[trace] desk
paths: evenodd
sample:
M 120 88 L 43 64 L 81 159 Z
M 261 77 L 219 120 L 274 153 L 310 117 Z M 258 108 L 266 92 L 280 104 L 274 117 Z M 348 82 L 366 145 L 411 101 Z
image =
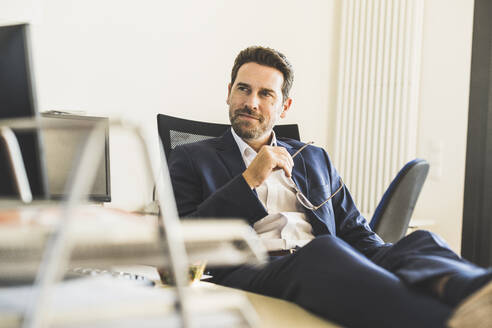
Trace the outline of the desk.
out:
M 237 293 L 241 293 L 245 294 L 258 314 L 261 328 L 275 328 L 279 327 L 288 328 L 297 328 L 301 327 L 318 328 L 332 328 L 341 327 L 322 318 L 308 311 L 293 303 L 283 300 L 261 295 L 259 294 L 238 290 L 209 283 L 204 283 L 212 286 L 204 286 L 204 288 L 223 289 L 231 290 Z
M 259 327 L 321 327 L 328 328 L 336 326 L 290 302 L 204 282 L 198 282 L 190 288 L 202 293 L 197 294 L 204 295 L 198 299 L 203 303 L 209 299 L 206 291 L 211 291 L 210 296 L 220 293 L 225 294 L 233 294 L 225 299 L 229 307 L 235 300 L 239 309 L 254 308 L 258 315 Z M 79 317 L 83 319 L 90 314 L 93 315 L 94 320 L 103 319 L 110 313 L 114 319 L 121 320 L 120 315 L 130 315 L 129 310 L 120 310 L 130 308 L 138 314 L 145 315 L 147 319 L 152 315 L 162 314 L 162 308 L 169 307 L 168 313 L 173 310 L 173 301 L 174 293 L 170 287 L 165 290 L 147 289 L 120 288 L 118 284 L 122 282 L 108 280 L 94 283 L 101 283 L 101 288 L 89 282 L 87 286 L 102 293 L 101 297 L 94 297 L 99 301 L 109 298 L 102 305 L 109 304 L 110 308 L 97 306 L 85 315 Z M 119 250 L 132 240 L 140 241 L 152 240 L 157 225 L 152 223 L 145 224 L 144 218 L 136 218 L 128 217 L 129 222 L 125 221 L 123 216 L 92 209 L 87 209 L 90 213 L 99 215 L 108 214 L 100 218 L 90 217 L 84 218 L 83 223 L 90 223 L 89 226 L 82 225 L 78 231 L 83 232 L 78 238 L 84 237 L 81 242 L 92 244 L 98 242 L 105 237 L 110 239 L 117 244 Z M 219 240 L 228 241 L 234 240 L 234 231 L 241 232 L 241 226 L 237 226 L 238 222 L 231 222 L 231 231 L 226 231 L 228 239 L 220 235 L 204 234 L 204 229 L 213 222 L 197 222 L 196 226 L 190 225 L 194 222 L 187 221 L 183 223 L 186 240 L 198 242 L 207 235 L 211 238 L 209 241 Z M 132 263 L 145 262 L 140 256 L 137 260 L 134 256 L 127 256 L 123 258 L 115 257 L 113 263 L 122 262 L 119 266 L 113 266 L 114 271 L 130 272 L 145 276 L 153 281 L 159 279 L 157 272 L 154 267 L 144 266 L 123 265 L 129 261 Z M 92 300 L 83 306 L 79 306 L 80 290 L 88 292 L 88 289 L 69 282 L 63 287 L 65 296 L 79 295 L 73 298 L 77 303 L 70 307 L 67 301 L 62 303 L 70 310 L 77 311 L 78 308 L 87 308 L 87 304 L 93 304 Z M 19 213 L 14 211 L 12 219 L 16 222 L 12 231 L 22 232 L 19 227 L 26 228 L 30 226 L 29 221 L 19 220 Z M 18 326 L 19 314 L 23 311 L 19 311 L 11 317 L 3 316 L 0 326 L 8 320 L 18 323 L 10 326 Z M 115 302 L 126 297 L 126 298 L 134 298 L 134 302 L 128 305 Z M 202 306 L 202 313 L 210 313 L 210 300 L 206 306 Z M 59 316 L 58 321 L 72 320 L 75 316 Z M 100 227 L 96 224 L 107 222 L 110 228 Z M 88 293 L 85 298 L 89 299 L 95 295 Z M 118 297 L 116 301 L 110 297 L 120 295 L 125 297 Z M 161 307 L 153 312 L 149 310 L 157 306 Z M 5 220 L 11 218 L 4 212 Z M 221 232 L 211 226 L 216 234 Z M 226 223 L 221 221 L 221 226 L 227 227 Z M 162 324 L 164 319 L 155 318 Z M 195 228 L 199 228 L 200 234 L 196 233 Z M 37 233 L 37 229 L 27 232 Z M 116 243 L 120 239 L 126 243 Z M 85 267 L 92 267 L 89 262 Z M 161 293 L 166 294 L 164 300 Z M 36 266 L 33 266 L 32 275 Z M 108 229 L 115 226 L 119 228 Z M 164 257 L 159 253 L 159 258 Z M 222 256 L 222 261 L 227 260 Z M 32 247 L 36 250 L 40 247 Z M 20 293 L 28 293 L 21 290 Z M 238 254 L 233 257 L 238 258 Z M 30 299 L 26 295 L 25 299 Z M 126 224 L 130 225 L 125 228 Z M 237 237 L 241 236 L 240 232 Z M 32 236 L 29 240 L 33 240 Z
M 222 286 L 208 282 L 201 281 L 193 284 L 192 288 L 215 292 L 224 291 L 240 295 L 245 295 L 257 313 L 259 318 L 260 328 L 275 328 L 279 327 L 286 328 L 297 328 L 301 327 L 318 328 L 332 328 L 341 327 L 322 318 L 308 311 L 293 303 L 283 300 L 258 294 Z M 115 267 L 116 270 L 130 272 L 142 275 L 152 280 L 158 279 L 158 274 L 155 268 L 142 266 Z
M 411 220 L 409 224 L 409 226 L 407 230 L 407 235 L 417 230 L 426 229 L 435 225 L 435 221 L 433 220 L 420 220 L 416 219 L 418 220 Z

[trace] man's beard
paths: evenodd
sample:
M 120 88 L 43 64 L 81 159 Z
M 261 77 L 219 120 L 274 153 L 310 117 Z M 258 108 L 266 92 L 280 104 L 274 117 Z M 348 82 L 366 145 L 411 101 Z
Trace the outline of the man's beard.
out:
M 264 116 L 251 110 L 249 107 L 244 107 L 235 111 L 230 108 L 229 112 L 229 116 L 232 127 L 237 135 L 243 139 L 248 139 L 252 140 L 257 139 L 265 134 L 270 132 L 274 126 L 275 120 L 266 121 Z M 252 123 L 245 121 L 241 120 L 240 115 L 242 114 L 246 114 L 253 117 L 257 119 L 259 124 L 254 127 L 250 125 Z

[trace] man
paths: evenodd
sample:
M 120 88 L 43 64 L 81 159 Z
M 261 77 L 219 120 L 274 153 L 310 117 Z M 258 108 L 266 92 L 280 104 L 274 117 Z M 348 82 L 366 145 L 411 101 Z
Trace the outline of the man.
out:
M 295 140 L 276 138 L 272 129 L 279 119 L 285 117 L 292 103 L 289 93 L 293 79 L 292 68 L 284 55 L 272 49 L 260 47 L 250 47 L 240 52 L 235 61 L 228 90 L 227 102 L 232 129 L 221 137 L 179 147 L 170 155 L 169 166 L 179 212 L 181 216 L 215 217 L 243 217 L 252 224 L 272 256 L 269 263 L 261 268 L 244 265 L 233 269 L 213 271 L 214 282 L 292 301 L 313 312 L 344 325 L 354 327 L 437 327 L 445 325 L 457 304 L 486 285 L 490 280 L 492 273 L 467 262 L 451 251 L 441 239 L 432 233 L 423 231 L 414 232 L 393 245 L 384 243 L 369 227 L 357 209 L 347 188 L 324 150 Z

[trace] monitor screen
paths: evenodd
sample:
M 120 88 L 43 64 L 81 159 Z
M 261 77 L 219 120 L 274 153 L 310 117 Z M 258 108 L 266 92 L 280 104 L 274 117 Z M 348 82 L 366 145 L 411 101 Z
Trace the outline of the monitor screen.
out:
M 61 114 L 56 114 L 42 113 L 41 120 L 48 123 L 63 120 L 63 127 L 47 128 L 43 129 L 43 144 L 49 188 L 50 198 L 57 199 L 63 198 L 66 193 L 66 185 L 70 178 L 71 174 L 76 167 L 83 146 L 91 130 L 92 123 L 104 122 L 105 128 L 105 135 L 98 142 L 104 144 L 104 156 L 98 167 L 95 179 L 88 196 L 89 200 L 100 202 L 111 202 L 110 179 L 109 146 L 109 118 Z M 76 124 L 78 123 L 88 123 L 86 124 Z
M 32 73 L 29 48 L 28 26 L 24 25 L 0 26 L 0 119 L 27 117 L 38 118 Z M 47 185 L 42 158 L 42 150 L 40 142 L 40 132 L 35 130 L 20 132 L 14 130 L 20 147 L 27 175 L 31 189 L 34 198 L 45 198 L 47 194 Z M 0 197 L 18 198 L 18 192 L 15 186 L 12 168 L 6 154 L 5 143 L 0 141 Z

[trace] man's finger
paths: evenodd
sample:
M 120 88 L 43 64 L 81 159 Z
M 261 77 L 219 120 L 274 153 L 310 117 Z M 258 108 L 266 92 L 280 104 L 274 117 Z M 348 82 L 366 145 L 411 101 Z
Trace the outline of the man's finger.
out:
M 284 171 L 286 176 L 289 178 L 290 178 L 292 173 L 291 172 L 292 170 L 285 167 L 284 166 Z
M 276 154 L 283 157 L 287 158 L 291 166 L 294 166 L 294 163 L 292 158 L 289 152 L 283 147 L 275 146 L 277 147 L 270 147 L 271 150 Z
M 290 154 L 285 148 L 281 147 L 278 147 L 281 149 L 281 153 L 287 158 L 289 162 L 292 167 L 294 166 L 294 162 L 291 155 Z
M 282 155 L 279 159 L 277 163 L 277 167 L 283 169 L 287 177 L 290 177 L 291 175 L 292 170 L 292 166 L 290 162 L 288 157 L 284 155 Z

